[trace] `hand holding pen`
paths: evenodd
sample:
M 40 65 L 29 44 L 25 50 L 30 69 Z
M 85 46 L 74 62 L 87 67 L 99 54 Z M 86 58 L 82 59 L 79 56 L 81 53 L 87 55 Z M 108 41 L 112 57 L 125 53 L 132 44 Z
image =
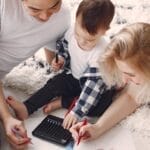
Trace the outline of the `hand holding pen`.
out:
M 24 126 L 23 122 L 11 116 L 7 117 L 6 117 L 3 124 L 5 129 L 6 135 L 8 141 L 14 149 L 23 149 L 27 147 L 28 143 L 30 140 L 27 136 L 27 134 L 25 126 Z
M 60 68 L 61 70 L 64 64 L 64 58 L 63 57 L 59 57 L 57 53 L 55 57 L 52 61 L 51 66 L 53 71 L 56 72 L 60 70 Z
M 96 124 L 92 124 L 88 123 L 86 119 L 84 121 L 80 122 L 79 122 L 71 127 L 70 130 L 71 134 L 72 132 L 72 137 L 73 137 L 77 144 L 77 146 L 80 142 L 81 141 L 85 141 L 90 140 L 94 138 L 96 137 L 94 136 L 98 136 L 98 134 L 97 130 L 98 130 L 96 126 L 94 125 Z
M 78 146 L 81 140 L 85 135 L 86 134 L 81 134 L 79 129 L 79 133 L 77 134 L 79 134 L 77 142 L 77 144 Z M 84 119 L 81 126 L 82 127 L 86 125 L 87 125 L 87 119 Z
M 21 139 L 25 139 L 27 140 L 23 143 L 21 144 L 34 144 L 31 142 L 31 138 L 27 137 L 27 135 L 23 136 L 20 132 L 19 129 L 13 128 L 12 129 L 13 134 L 17 137 L 15 138 Z

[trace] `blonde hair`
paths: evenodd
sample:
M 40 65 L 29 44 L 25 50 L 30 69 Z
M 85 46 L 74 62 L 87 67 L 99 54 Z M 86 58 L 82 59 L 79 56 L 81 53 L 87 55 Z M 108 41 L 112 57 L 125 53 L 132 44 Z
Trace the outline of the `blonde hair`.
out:
M 120 31 L 112 40 L 108 46 L 105 53 L 100 59 L 100 71 L 102 72 L 102 76 L 105 81 L 108 85 L 109 86 L 116 85 L 121 86 L 122 84 L 122 77 L 120 72 L 115 62 L 115 59 L 119 60 L 124 61 L 130 65 L 132 65 L 141 75 L 144 79 L 147 85 L 145 85 L 147 90 L 149 90 L 150 86 L 150 24 L 146 23 L 136 23 L 127 26 Z

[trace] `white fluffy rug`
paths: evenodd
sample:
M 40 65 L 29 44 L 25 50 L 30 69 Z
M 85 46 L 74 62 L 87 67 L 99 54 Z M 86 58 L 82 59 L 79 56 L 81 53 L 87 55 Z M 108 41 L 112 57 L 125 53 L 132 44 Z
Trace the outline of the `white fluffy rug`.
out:
M 36 57 L 29 58 L 29 59 L 22 63 L 11 71 L 6 77 L 4 80 L 4 86 L 8 86 L 22 90 L 26 93 L 28 94 L 32 94 L 40 88 L 46 83 L 48 79 L 53 77 L 55 74 L 50 72 L 50 66 L 45 62 L 43 58 L 40 58 L 36 56 Z M 138 22 L 146 22 L 150 23 L 150 1 L 148 0 L 112 0 L 114 3 L 116 7 L 116 12 L 115 16 L 111 25 L 111 29 L 108 31 L 107 35 L 110 37 L 114 35 L 119 30 L 124 26 L 131 23 Z M 121 123 L 123 125 L 130 129 L 132 131 L 137 133 L 141 136 L 145 137 L 150 138 L 150 106 L 144 106 L 140 108 L 136 111 L 136 112 Z M 65 0 L 73 9 L 72 13 L 74 17 L 74 14 L 75 10 L 80 0 Z

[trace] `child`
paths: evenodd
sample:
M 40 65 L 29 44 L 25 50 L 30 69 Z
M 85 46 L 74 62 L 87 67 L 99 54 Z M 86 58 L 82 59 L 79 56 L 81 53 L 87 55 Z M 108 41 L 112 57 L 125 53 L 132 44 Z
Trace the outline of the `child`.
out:
M 78 119 L 82 118 L 86 115 L 93 116 L 98 116 L 102 114 L 112 102 L 112 97 L 114 93 L 114 89 L 108 89 L 105 84 L 100 77 L 99 66 L 97 61 L 99 57 L 104 51 L 107 44 L 106 40 L 103 36 L 109 27 L 111 21 L 114 15 L 114 6 L 110 0 L 83 0 L 80 4 L 77 11 L 76 15 L 76 19 L 75 26 L 70 28 L 63 38 L 57 43 L 58 53 L 58 59 L 56 62 L 56 57 L 52 62 L 52 68 L 56 71 L 64 67 L 64 72 L 56 76 L 48 81 L 46 85 L 27 100 L 23 103 L 18 102 L 9 97 L 7 101 L 14 110 L 20 119 L 25 119 L 31 114 L 39 108 L 45 105 L 44 112 L 46 113 L 61 107 L 68 108 L 72 102 L 73 98 L 77 96 L 79 97 L 74 107 L 70 113 L 66 116 L 63 123 L 64 127 L 68 129 L 70 127 L 78 121 Z M 60 97 L 57 99 L 53 98 Z

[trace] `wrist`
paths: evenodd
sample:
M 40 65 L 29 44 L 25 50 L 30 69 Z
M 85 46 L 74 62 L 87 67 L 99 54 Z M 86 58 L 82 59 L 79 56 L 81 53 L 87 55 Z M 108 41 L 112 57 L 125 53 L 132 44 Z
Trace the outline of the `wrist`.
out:
M 8 119 L 12 117 L 10 113 L 9 112 L 5 112 L 2 116 L 1 114 L 1 119 L 4 124 L 6 124 L 8 120 Z

